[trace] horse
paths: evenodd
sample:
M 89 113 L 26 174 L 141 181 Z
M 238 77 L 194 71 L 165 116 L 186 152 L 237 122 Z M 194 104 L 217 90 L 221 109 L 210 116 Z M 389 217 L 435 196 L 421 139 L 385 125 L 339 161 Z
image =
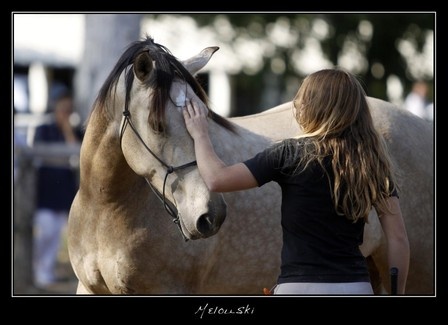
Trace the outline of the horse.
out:
M 69 214 L 67 240 L 70 261 L 78 282 L 77 294 L 239 294 L 256 295 L 263 294 L 262 288 L 274 287 L 280 266 L 281 231 L 280 224 L 281 189 L 273 182 L 256 189 L 222 194 L 209 192 L 196 167 L 193 142 L 185 127 L 181 110 L 186 100 L 194 99 L 208 104 L 206 94 L 194 76 L 210 59 L 219 47 L 208 47 L 189 59 L 181 61 L 174 57 L 167 48 L 147 37 L 129 45 L 110 73 L 98 94 L 88 118 L 80 155 L 80 184 Z M 433 224 L 431 148 L 431 127 L 389 103 L 369 98 L 376 126 L 388 141 L 394 158 L 404 174 L 401 201 L 411 245 L 411 266 L 408 281 L 408 293 L 429 294 L 433 293 Z M 228 164 L 248 158 L 276 141 L 300 132 L 292 118 L 292 103 L 288 102 L 261 113 L 239 118 L 225 118 L 209 110 L 211 139 L 218 155 Z M 377 216 L 372 209 L 361 250 L 367 258 L 376 293 L 386 293 L 389 283 L 384 239 Z

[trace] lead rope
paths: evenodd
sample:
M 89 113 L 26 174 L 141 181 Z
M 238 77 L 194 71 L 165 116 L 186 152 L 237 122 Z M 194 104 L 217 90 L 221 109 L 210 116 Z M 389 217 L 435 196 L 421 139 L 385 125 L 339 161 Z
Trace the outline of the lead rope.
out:
M 121 128 L 120 135 L 120 147 L 122 142 L 122 138 L 127 125 L 129 125 L 137 137 L 144 146 L 148 152 L 162 164 L 166 169 L 166 173 L 164 179 L 162 196 L 146 178 L 145 179 L 156 196 L 162 203 L 164 207 L 167 212 L 173 219 L 172 221 L 177 225 L 180 232 L 185 242 L 189 240 L 185 235 L 181 228 L 180 219 L 178 211 L 176 212 L 177 208 L 171 207 L 166 199 L 165 193 L 166 183 L 169 174 L 173 173 L 174 171 L 192 166 L 197 165 L 197 161 L 193 161 L 176 167 L 169 165 L 162 160 L 148 147 L 135 128 L 130 118 L 130 111 L 125 107 L 124 112 L 123 110 L 124 121 Z

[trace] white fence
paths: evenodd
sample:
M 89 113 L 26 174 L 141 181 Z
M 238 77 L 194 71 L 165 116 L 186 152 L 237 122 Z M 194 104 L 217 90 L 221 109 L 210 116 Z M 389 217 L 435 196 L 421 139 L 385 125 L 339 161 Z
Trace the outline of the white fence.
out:
M 13 235 L 13 270 L 12 295 L 32 294 L 36 290 L 33 286 L 32 271 L 32 220 L 35 208 L 36 175 L 36 171 L 39 166 L 68 166 L 78 171 L 80 146 L 79 145 L 53 144 L 46 144 L 33 147 L 23 146 L 17 145 L 14 150 L 13 209 L 12 213 Z

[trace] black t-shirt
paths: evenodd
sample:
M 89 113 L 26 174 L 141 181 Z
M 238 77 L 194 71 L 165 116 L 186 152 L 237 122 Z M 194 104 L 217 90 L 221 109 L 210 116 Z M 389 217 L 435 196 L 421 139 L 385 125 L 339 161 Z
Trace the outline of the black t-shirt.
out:
M 318 163 L 308 166 L 304 172 L 293 174 L 293 169 L 283 168 L 283 156 L 278 154 L 278 150 L 283 145 L 294 145 L 295 140 L 289 139 L 263 151 L 252 158 L 244 162 L 257 181 L 259 187 L 270 181 L 276 181 L 282 189 L 281 223 L 283 234 L 283 243 L 281 255 L 281 272 L 278 279 L 278 283 L 294 282 L 357 282 L 370 281 L 366 261 L 359 248 L 363 241 L 364 220 L 353 221 L 336 213 L 331 196 L 330 184 L 334 178 L 329 158 L 326 163 L 326 174 Z

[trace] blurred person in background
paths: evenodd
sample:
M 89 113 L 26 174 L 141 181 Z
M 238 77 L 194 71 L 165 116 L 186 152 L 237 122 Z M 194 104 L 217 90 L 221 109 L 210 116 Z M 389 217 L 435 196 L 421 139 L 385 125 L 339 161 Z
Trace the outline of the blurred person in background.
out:
M 404 108 L 410 112 L 424 119 L 429 121 L 433 121 L 433 105 L 429 102 L 428 97 L 428 84 L 424 81 L 416 81 L 413 85 L 410 93 L 406 97 L 404 103 Z
M 36 208 L 33 220 L 33 262 L 34 282 L 37 287 L 45 288 L 59 281 L 55 271 L 63 232 L 67 223 L 70 206 L 78 188 L 78 173 L 67 164 L 52 164 L 44 161 L 37 169 L 36 190 Z M 33 145 L 48 144 L 79 144 L 82 140 L 82 131 L 70 123 L 70 117 L 73 112 L 73 98 L 69 90 L 65 88 L 59 88 L 54 96 L 54 100 L 50 107 L 53 114 L 51 123 L 40 125 L 36 130 Z

